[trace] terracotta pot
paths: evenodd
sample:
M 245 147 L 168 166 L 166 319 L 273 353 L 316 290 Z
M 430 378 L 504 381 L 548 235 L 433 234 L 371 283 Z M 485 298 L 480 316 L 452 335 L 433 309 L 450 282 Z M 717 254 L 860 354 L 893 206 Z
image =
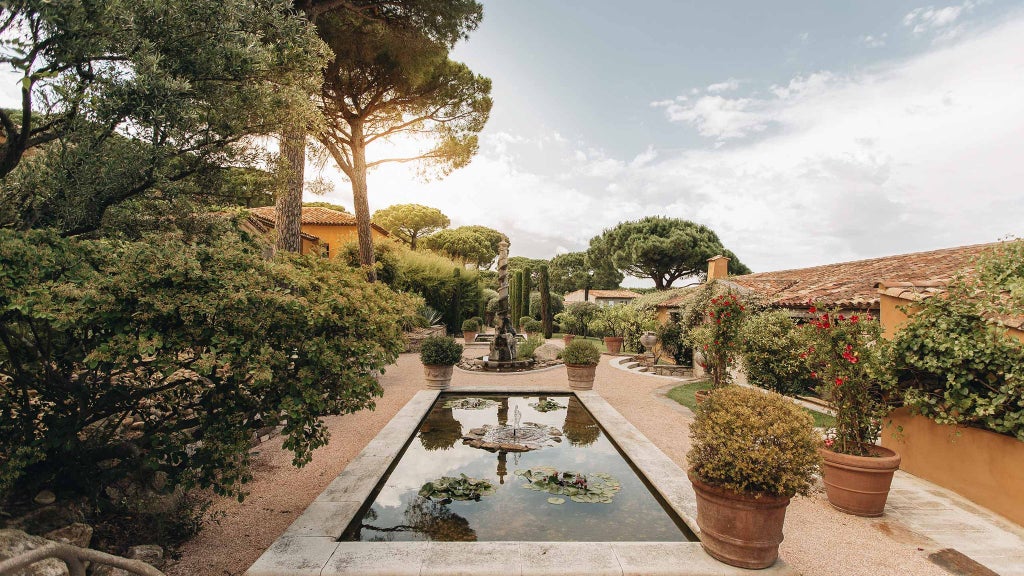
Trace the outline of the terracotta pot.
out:
M 609 354 L 619 354 L 621 350 L 623 342 L 623 337 L 604 337 L 603 341 L 608 350 Z
M 568 345 L 574 339 L 575 335 L 569 334 L 564 334 L 563 337 L 564 344 Z
M 712 390 L 699 390 L 695 392 L 695 400 L 696 404 L 700 404 L 711 394 Z
M 597 365 L 582 365 L 566 364 L 567 371 L 570 388 L 576 390 L 588 390 L 592 389 L 596 373 Z
M 871 446 L 871 451 L 875 456 L 856 456 L 841 454 L 824 448 L 818 449 L 823 459 L 822 474 L 828 499 L 832 506 L 844 512 L 858 516 L 871 517 L 882 516 L 894 472 L 899 468 L 900 455 L 890 449 L 879 446 Z
M 463 331 L 463 335 L 465 343 L 470 343 L 474 342 L 478 332 L 468 331 Z
M 778 557 L 778 548 L 783 539 L 783 528 L 789 497 L 762 495 L 735 492 L 704 483 L 688 472 L 689 478 L 694 488 L 697 504 L 697 523 L 701 530 L 700 539 L 703 547 L 708 554 L 729 565 L 750 569 L 761 569 L 773 565 Z
M 431 389 L 445 389 L 449 387 L 453 372 L 453 366 L 449 365 L 424 365 L 425 378 L 427 382 L 427 387 Z

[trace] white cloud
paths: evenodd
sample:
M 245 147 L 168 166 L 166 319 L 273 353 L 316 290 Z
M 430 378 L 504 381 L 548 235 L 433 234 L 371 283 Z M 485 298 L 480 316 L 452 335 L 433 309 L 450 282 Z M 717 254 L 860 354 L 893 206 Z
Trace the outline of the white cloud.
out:
M 903 19 L 903 25 L 911 29 L 914 35 L 918 36 L 928 33 L 934 34 L 933 39 L 938 42 L 951 40 L 963 34 L 963 26 L 957 23 L 966 14 L 972 11 L 978 5 L 984 3 L 984 0 L 966 0 L 961 4 L 936 8 L 931 6 L 916 8 L 905 15 Z
M 734 91 L 738 89 L 740 85 L 740 81 L 734 78 L 730 78 L 727 80 L 722 82 L 710 84 L 706 90 L 709 93 L 717 93 L 729 91 Z
M 887 37 L 887 33 L 883 33 L 880 35 L 864 35 L 859 38 L 860 42 L 866 46 L 872 48 L 882 47 L 886 45 Z
M 371 209 L 412 201 L 436 206 L 451 216 L 455 225 L 477 223 L 499 228 L 511 236 L 513 254 L 550 258 L 554 247 L 561 251 L 581 249 L 592 236 L 620 221 L 655 214 L 686 218 L 710 225 L 742 260 L 756 270 L 771 270 L 995 240 L 1008 234 L 1023 235 L 1024 165 L 1019 159 L 1024 114 L 1024 16 L 986 32 L 931 49 L 928 53 L 854 75 L 820 73 L 798 77 L 746 99 L 704 93 L 690 100 L 658 103 L 674 121 L 689 122 L 718 141 L 727 135 L 761 133 L 757 139 L 732 139 L 729 146 L 681 151 L 650 148 L 623 162 L 596 148 L 573 142 L 551 143 L 539 152 L 540 134 L 501 147 L 490 138 L 483 138 L 479 157 L 441 182 L 412 183 L 405 168 L 393 166 L 370 174 Z

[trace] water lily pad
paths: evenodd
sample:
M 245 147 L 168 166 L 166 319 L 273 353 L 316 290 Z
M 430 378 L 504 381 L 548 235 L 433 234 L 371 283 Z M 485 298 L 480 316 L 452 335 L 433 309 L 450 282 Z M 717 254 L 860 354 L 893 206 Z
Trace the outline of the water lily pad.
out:
M 547 499 L 548 503 L 556 505 L 560 505 L 565 503 L 565 499 L 556 497 L 552 497 Z

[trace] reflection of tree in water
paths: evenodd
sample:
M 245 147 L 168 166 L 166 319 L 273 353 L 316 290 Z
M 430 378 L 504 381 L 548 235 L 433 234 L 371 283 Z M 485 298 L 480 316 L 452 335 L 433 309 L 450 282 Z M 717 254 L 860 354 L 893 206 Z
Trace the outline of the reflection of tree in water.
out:
M 369 541 L 391 541 L 390 534 L 398 532 L 413 532 L 421 534 L 431 541 L 476 541 L 477 537 L 468 520 L 450 510 L 444 501 L 435 501 L 428 498 L 415 497 L 404 510 L 406 524 L 389 527 L 377 527 L 364 522 L 375 520 L 377 515 L 366 514 L 360 527 L 360 531 L 365 530 L 379 534 L 371 537 Z
M 460 422 L 454 418 L 452 409 L 435 405 L 431 410 L 420 429 L 420 438 L 422 446 L 429 451 L 451 449 L 462 437 L 462 427 Z
M 568 401 L 568 405 L 563 430 L 564 436 L 574 447 L 585 447 L 595 443 L 600 434 L 600 428 L 582 404 L 575 396 L 571 396 Z

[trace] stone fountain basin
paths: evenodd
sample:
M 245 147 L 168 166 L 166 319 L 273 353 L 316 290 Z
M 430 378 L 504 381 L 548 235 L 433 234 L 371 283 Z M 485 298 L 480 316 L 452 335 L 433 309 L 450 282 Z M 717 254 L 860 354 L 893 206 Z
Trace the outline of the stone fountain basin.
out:
M 722 564 L 705 553 L 699 542 L 346 542 L 338 541 L 434 404 L 441 391 L 427 390 L 418 392 L 322 493 L 246 572 L 247 576 L 345 576 L 366 575 L 395 576 L 458 574 L 472 576 L 510 575 L 533 576 L 568 573 L 584 575 L 739 576 L 756 572 Z M 679 467 L 594 391 L 575 391 L 575 395 L 670 508 L 699 538 L 700 530 L 696 522 L 696 501 L 692 485 Z M 794 575 L 798 574 L 781 559 L 772 567 L 756 571 L 759 576 Z M 472 394 L 494 392 L 494 387 L 459 387 L 458 392 Z M 516 388 L 514 394 L 550 394 L 551 390 Z

